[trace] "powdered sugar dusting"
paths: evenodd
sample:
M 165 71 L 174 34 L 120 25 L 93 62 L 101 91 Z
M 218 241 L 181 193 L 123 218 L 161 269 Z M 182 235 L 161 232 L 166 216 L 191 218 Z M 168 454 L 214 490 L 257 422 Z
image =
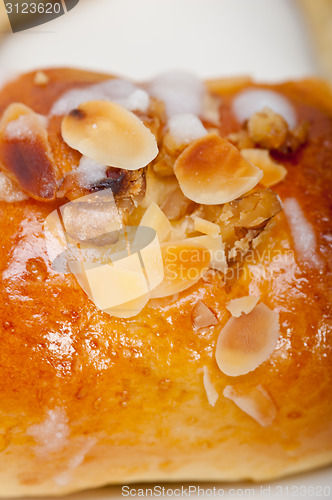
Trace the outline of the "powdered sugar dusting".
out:
M 201 116 L 203 111 L 203 103 L 205 92 L 204 84 L 196 77 L 190 73 L 183 71 L 175 71 L 162 74 L 151 80 L 147 87 L 150 94 L 160 100 L 164 101 L 168 117 L 177 114 L 189 113 Z
M 61 473 L 54 477 L 54 482 L 59 486 L 65 486 L 69 484 L 72 478 L 73 472 L 83 463 L 85 458 L 88 453 L 96 443 L 97 439 L 93 437 L 89 437 L 91 438 L 87 438 L 83 444 L 81 444 L 79 451 L 70 458 L 67 468 Z
M 31 115 L 27 114 L 23 114 L 16 119 L 9 122 L 6 127 L 6 138 L 10 140 L 20 140 L 28 138 L 33 140 L 35 137 L 35 132 L 33 127 L 31 123 Z M 42 127 L 46 128 L 48 123 L 47 118 L 41 115 L 36 115 Z
M 207 131 L 198 117 L 190 113 L 180 114 L 174 116 L 169 119 L 168 123 L 169 131 L 173 138 L 176 145 L 185 145 L 203 136 L 207 135 Z
M 118 102 L 131 111 L 139 111 L 146 112 L 149 106 L 150 100 L 150 98 L 147 92 L 141 89 L 138 89 L 134 91 L 122 102 L 120 101 Z
M 120 79 L 112 79 L 81 89 L 73 89 L 63 94 L 54 104 L 51 110 L 51 115 L 66 115 L 83 103 L 94 100 L 103 100 L 112 101 L 122 105 L 131 111 L 140 111 L 144 112 L 148 109 L 150 101 L 149 95 L 143 90 L 129 81 Z
M 106 173 L 108 167 L 86 157 L 82 156 L 78 167 L 75 172 L 75 176 L 76 176 L 80 184 L 84 188 L 88 188 L 96 183 L 101 181 L 106 178 L 107 174 Z
M 49 410 L 46 418 L 42 423 L 31 426 L 27 429 L 27 434 L 35 439 L 36 443 L 35 450 L 36 455 L 42 457 L 47 456 L 48 454 L 57 452 L 62 450 L 67 444 L 70 431 L 68 424 L 68 419 L 65 410 L 61 408 L 56 408 L 53 410 Z
M 0 201 L 5 201 L 10 203 L 17 202 L 25 200 L 29 198 L 4 172 L 0 172 Z
M 315 234 L 312 226 L 306 219 L 300 206 L 296 199 L 292 198 L 284 200 L 284 210 L 288 220 L 288 223 L 290 227 L 294 243 L 299 259 L 311 265 L 316 268 L 322 268 L 322 262 L 317 253 L 317 243 Z

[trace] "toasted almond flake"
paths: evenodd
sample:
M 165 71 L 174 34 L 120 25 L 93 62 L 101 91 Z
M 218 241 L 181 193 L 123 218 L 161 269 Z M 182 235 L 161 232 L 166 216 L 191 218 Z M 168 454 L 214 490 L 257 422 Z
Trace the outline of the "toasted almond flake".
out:
M 206 236 L 201 236 L 190 238 L 191 241 L 202 245 L 209 250 L 211 256 L 210 267 L 212 269 L 224 272 L 226 271 L 228 266 L 226 256 L 225 250 L 225 246 L 220 235 L 216 238 L 212 238 L 211 236 L 205 235 Z
M 114 233 L 122 227 L 122 220 L 118 210 L 111 190 L 104 190 L 83 197 L 63 205 L 60 209 L 64 226 L 68 237 L 72 243 L 83 242 L 101 237 L 102 235 Z
M 275 404 L 267 391 L 260 385 L 259 386 L 240 390 L 242 389 L 235 388 L 231 386 L 226 386 L 223 392 L 223 396 L 234 402 L 240 409 L 251 417 L 264 427 L 271 425 L 275 418 L 277 412 Z
M 63 138 L 67 144 L 89 158 L 101 164 L 131 170 L 136 170 L 145 166 L 153 160 L 158 154 L 158 149 L 155 137 L 147 127 L 141 122 L 137 116 L 120 105 L 109 101 L 90 101 L 82 104 L 63 119 L 61 128 Z
M 148 287 L 139 259 L 138 255 L 135 254 L 122 260 L 120 266 L 119 263 L 101 265 L 97 264 L 91 264 L 83 263 L 84 270 L 91 290 L 93 303 L 100 309 L 105 310 L 129 302 L 143 296 L 149 292 Z
M 246 374 L 254 370 L 270 357 L 276 347 L 279 335 L 279 314 L 268 308 L 265 304 L 261 303 L 254 308 L 248 315 L 243 315 L 238 318 L 232 317 L 221 330 L 217 343 L 216 354 L 216 361 L 221 371 L 227 375 L 235 377 Z
M 35 75 L 34 80 L 35 85 L 45 86 L 46 85 L 49 83 L 49 78 L 47 74 L 42 71 L 38 71 Z
M 201 218 L 195 215 L 194 220 L 194 229 L 197 231 L 217 239 L 218 235 L 219 237 L 220 231 L 220 227 L 219 225 L 209 221 Z
M 143 208 L 148 208 L 154 201 L 157 205 L 161 206 L 166 198 L 172 195 L 172 193 L 178 188 L 178 183 L 174 175 L 173 176 L 164 178 L 156 174 L 151 166 L 149 166 L 146 172 L 146 187 L 145 196 L 142 202 Z
M 22 201 L 28 199 L 28 196 L 19 188 L 17 184 L 4 173 L 0 171 L 0 201 L 5 201 L 10 203 Z
M 159 241 L 162 242 L 166 241 L 171 236 L 172 227 L 170 222 L 162 211 L 157 204 L 153 202 L 146 211 L 142 218 L 140 222 L 140 226 L 145 226 L 150 227 L 155 230 L 158 236 Z
M 192 311 L 192 318 L 193 326 L 198 329 L 204 328 L 218 324 L 218 321 L 216 317 L 206 304 L 202 300 L 198 300 L 194 307 Z
M 287 171 L 285 167 L 272 159 L 268 150 L 260 149 L 242 149 L 241 152 L 242 156 L 248 161 L 255 165 L 263 171 L 263 178 L 259 181 L 263 186 L 268 187 L 272 186 L 282 181 L 287 175 Z
M 178 293 L 187 289 L 197 282 L 209 267 L 211 259 L 211 254 L 204 244 L 198 241 L 194 238 L 189 238 L 184 240 L 161 244 L 161 246 L 164 268 L 164 278 L 160 285 L 155 288 L 151 293 L 151 298 L 160 298 Z
M 197 140 L 187 147 L 181 154 L 176 161 L 174 167 L 174 172 L 179 182 L 181 189 L 186 197 L 198 203 L 206 205 L 224 204 L 238 198 L 249 191 L 256 186 L 263 176 L 263 172 L 243 158 L 237 149 L 228 141 L 215 134 L 210 134 Z
M 247 296 L 231 300 L 230 302 L 225 305 L 228 310 L 232 315 L 232 316 L 237 318 L 241 316 L 242 313 L 249 314 L 254 308 L 257 304 L 259 300 L 259 296 L 255 296 L 251 295 L 253 296 Z
M 206 365 L 203 368 L 203 382 L 207 397 L 209 404 L 214 407 L 219 397 L 219 395 L 214 386 L 211 380 L 210 374 L 208 369 Z
M 220 109 L 222 105 L 222 99 L 218 96 L 209 92 L 207 92 L 204 97 L 203 104 L 203 115 L 204 121 L 208 122 L 213 125 L 218 126 L 220 125 Z
M 224 94 L 233 93 L 242 89 L 242 88 L 250 86 L 253 82 L 252 78 L 246 75 L 241 76 L 220 78 L 215 79 L 211 79 L 206 82 L 207 87 L 210 92 Z
M 50 201 L 55 199 L 57 190 L 57 172 L 52 157 L 48 139 L 48 134 L 46 129 L 47 119 L 36 113 L 25 105 L 18 103 L 12 103 L 5 111 L 0 122 L 0 168 L 4 170 L 9 177 L 14 180 L 22 190 L 30 196 L 39 201 Z
M 138 298 L 128 302 L 112 308 L 105 309 L 104 312 L 112 316 L 119 318 L 126 319 L 137 316 L 142 310 L 148 302 L 151 294 L 145 294 Z

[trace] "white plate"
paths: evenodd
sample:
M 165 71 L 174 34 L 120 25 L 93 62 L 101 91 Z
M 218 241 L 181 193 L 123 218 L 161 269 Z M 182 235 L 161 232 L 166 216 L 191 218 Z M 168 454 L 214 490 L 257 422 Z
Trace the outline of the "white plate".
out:
M 0 45 L 0 66 L 3 71 L 23 71 L 45 66 L 74 66 L 107 71 L 137 79 L 145 79 L 168 69 L 180 68 L 189 70 L 202 77 L 250 74 L 258 79 L 269 81 L 297 78 L 317 73 L 318 69 L 298 10 L 292 0 L 96 0 L 80 0 L 79 5 L 66 15 L 36 29 L 8 36 Z M 279 498 L 329 498 L 332 494 L 332 469 L 328 468 L 264 485 L 240 484 L 200 484 L 200 495 L 192 489 L 190 497 L 196 499 L 200 496 L 211 496 L 214 486 L 222 498 L 268 498 L 272 500 Z M 121 498 L 121 487 L 111 487 L 103 489 L 81 493 L 68 497 L 74 500 L 105 500 Z M 182 487 L 188 490 L 189 485 L 165 485 L 164 497 Z M 145 485 L 132 488 L 152 488 L 156 485 Z

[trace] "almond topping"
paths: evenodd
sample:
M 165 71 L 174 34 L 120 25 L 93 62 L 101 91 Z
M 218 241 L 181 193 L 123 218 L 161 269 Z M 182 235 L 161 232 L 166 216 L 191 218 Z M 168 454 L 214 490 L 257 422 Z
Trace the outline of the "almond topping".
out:
M 207 397 L 209 404 L 214 407 L 219 397 L 219 395 L 211 381 L 210 374 L 208 369 L 205 365 L 203 368 L 203 382 Z
M 210 268 L 220 271 L 225 272 L 228 266 L 225 251 L 225 246 L 222 241 L 222 239 L 219 235 L 216 239 L 206 235 L 207 236 L 201 236 L 190 238 L 190 240 L 206 247 L 210 252 L 211 257 Z
M 218 321 L 216 317 L 206 304 L 202 300 L 198 300 L 194 307 L 192 311 L 192 320 L 194 327 L 198 329 L 205 328 L 218 324 Z
M 145 226 L 153 228 L 156 232 L 158 236 L 159 241 L 162 242 L 168 240 L 171 234 L 172 228 L 171 224 L 163 212 L 156 203 L 153 202 L 146 211 L 142 218 L 140 222 L 140 226 Z
M 230 301 L 226 306 L 228 310 L 232 315 L 232 316 L 237 318 L 241 316 L 242 313 L 249 314 L 254 308 L 257 304 L 259 300 L 259 296 L 247 296 L 245 297 L 237 298 Z
M 164 274 L 162 257 L 158 240 L 154 230 L 144 227 L 128 227 L 118 232 L 119 236 L 118 240 L 105 246 L 99 246 L 93 243 L 80 244 L 78 257 L 68 262 L 69 269 L 75 276 L 79 284 L 94 303 L 96 307 L 113 316 L 125 318 L 137 315 L 150 298 L 150 292 L 162 282 Z
M 259 423 L 261 426 L 265 427 L 271 425 L 276 416 L 276 406 L 268 392 L 260 385 L 252 388 L 240 390 L 231 386 L 226 386 L 223 392 L 224 396 L 232 401 L 243 411 Z
M 197 140 L 187 147 L 177 159 L 174 166 L 174 171 L 182 190 L 186 197 L 198 203 L 206 205 L 223 204 L 229 202 L 238 198 L 249 191 L 258 184 L 263 175 L 261 170 L 244 159 L 236 148 L 228 141 L 215 134 L 209 134 Z
M 136 115 L 117 103 L 106 101 L 88 101 L 72 111 L 62 120 L 62 136 L 66 143 L 72 148 L 77 150 L 89 158 L 102 164 L 129 170 L 135 170 L 144 167 L 158 155 L 158 149 L 155 137 Z
M 220 233 L 220 227 L 219 225 L 209 221 L 196 216 L 195 218 L 194 216 L 194 229 L 197 231 L 212 237 L 217 238 Z
M 45 86 L 48 82 L 49 84 L 49 78 L 47 74 L 42 71 L 38 71 L 35 75 L 34 80 L 35 85 Z
M 41 201 L 49 201 L 55 199 L 57 188 L 55 167 L 52 161 L 47 131 L 45 125 L 45 117 L 39 115 L 23 104 L 13 103 L 7 108 L 2 117 L 0 123 L 0 166 L 7 174 L 12 179 L 16 182 L 23 191 L 35 199 Z
M 269 187 L 274 185 L 280 182 L 284 179 L 287 174 L 286 168 L 282 165 L 276 162 L 272 159 L 268 150 L 260 149 L 242 149 L 241 152 L 242 156 L 248 161 L 255 165 L 263 171 L 263 177 L 260 182 L 264 187 Z
M 261 303 L 254 308 L 248 315 L 243 315 L 238 318 L 232 317 L 222 329 L 218 339 L 216 351 L 216 361 L 221 371 L 225 374 L 232 377 L 243 375 L 254 370 L 271 356 L 276 347 L 279 335 L 279 314 L 268 308 L 265 304 Z
M 10 203 L 22 201 L 28 199 L 28 196 L 19 188 L 17 184 L 13 181 L 4 173 L 0 171 L 0 201 L 5 201 Z
M 189 238 L 189 239 L 162 244 L 161 246 L 164 268 L 164 278 L 160 285 L 153 290 L 151 294 L 151 298 L 160 298 L 178 293 L 190 287 L 197 282 L 208 268 L 211 260 L 211 256 L 210 252 L 203 243 L 195 241 L 195 238 Z

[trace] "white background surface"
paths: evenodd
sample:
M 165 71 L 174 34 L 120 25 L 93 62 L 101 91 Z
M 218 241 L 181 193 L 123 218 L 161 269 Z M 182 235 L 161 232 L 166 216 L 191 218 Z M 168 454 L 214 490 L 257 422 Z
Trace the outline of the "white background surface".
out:
M 80 0 L 79 4 L 66 15 L 35 29 L 11 35 L 2 45 L 0 51 L 0 68 L 31 69 L 39 66 L 62 65 L 81 66 L 109 71 L 140 79 L 147 78 L 166 69 L 181 68 L 191 70 L 203 77 L 240 74 L 251 74 L 261 79 L 270 80 L 301 77 L 317 70 L 297 8 L 292 0 Z
M 0 44 L 0 67 L 2 72 L 28 70 L 45 66 L 80 66 L 91 69 L 103 70 L 137 79 L 145 79 L 161 71 L 177 68 L 190 70 L 202 77 L 247 74 L 263 80 L 292 79 L 312 74 L 318 71 L 299 11 L 291 0 L 80 0 L 79 5 L 66 15 L 36 29 L 8 36 Z M 261 485 L 205 485 L 206 489 L 216 486 L 225 490 L 224 498 L 318 498 L 313 490 L 297 490 L 291 487 L 330 486 L 332 491 L 332 470 L 329 468 L 262 486 L 271 489 L 262 494 Z M 92 492 L 85 492 L 71 496 L 71 500 L 107 500 L 121 497 L 121 488 L 113 487 Z M 286 489 L 279 496 L 277 486 L 289 487 L 288 494 Z M 245 494 L 244 488 L 255 488 L 255 494 Z M 328 498 L 323 493 L 320 498 Z

